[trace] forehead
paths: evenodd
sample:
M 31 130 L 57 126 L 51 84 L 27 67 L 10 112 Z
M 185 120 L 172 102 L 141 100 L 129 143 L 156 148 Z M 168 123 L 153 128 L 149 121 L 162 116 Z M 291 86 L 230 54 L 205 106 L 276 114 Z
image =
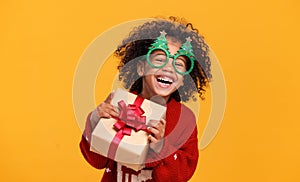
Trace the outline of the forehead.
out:
M 174 55 L 179 50 L 181 46 L 181 42 L 177 39 L 173 37 L 169 36 L 166 37 L 168 44 L 168 46 L 170 54 Z
M 166 36 L 166 38 L 168 42 L 168 47 L 170 45 L 175 46 L 180 48 L 180 47 L 182 44 L 179 40 L 174 37 L 170 36 Z

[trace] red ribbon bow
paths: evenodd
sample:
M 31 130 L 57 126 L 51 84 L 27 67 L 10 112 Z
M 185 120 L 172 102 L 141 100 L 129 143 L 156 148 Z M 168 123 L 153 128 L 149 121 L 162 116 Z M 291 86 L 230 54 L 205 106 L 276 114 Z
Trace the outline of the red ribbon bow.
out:
M 112 159 L 116 158 L 115 157 L 116 151 L 118 146 L 124 135 L 126 135 L 130 136 L 131 134 L 131 130 L 134 129 L 137 133 L 137 131 L 142 130 L 147 131 L 146 121 L 146 117 L 141 115 L 145 114 L 144 113 L 144 111 L 140 107 L 144 99 L 142 97 L 138 96 L 137 97 L 134 102 L 134 104 L 130 104 L 127 106 L 125 102 L 122 100 L 118 102 L 118 105 L 120 109 L 120 114 L 118 118 L 114 118 L 118 121 L 114 124 L 114 126 L 117 131 L 117 132 L 112 141 L 109 147 L 108 153 L 108 157 Z
M 118 120 L 114 125 L 114 126 L 117 130 L 118 131 L 122 129 L 123 129 L 123 134 L 125 135 L 129 135 L 130 137 L 131 129 L 133 129 L 136 131 L 143 130 L 141 129 L 146 129 L 146 124 L 145 126 L 146 121 L 146 117 L 141 115 L 144 114 L 144 111 L 140 108 L 141 107 L 134 104 L 129 104 L 127 107 L 126 104 L 123 100 L 118 102 L 118 105 L 120 109 L 120 114 Z

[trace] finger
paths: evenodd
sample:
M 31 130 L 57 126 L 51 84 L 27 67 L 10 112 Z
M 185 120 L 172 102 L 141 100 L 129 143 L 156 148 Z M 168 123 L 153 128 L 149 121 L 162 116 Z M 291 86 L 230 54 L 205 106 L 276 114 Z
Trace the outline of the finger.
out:
M 105 112 L 112 113 L 113 116 L 118 116 L 118 111 L 113 105 L 106 103 L 101 103 L 97 108 L 98 112 Z
M 113 106 L 115 112 L 119 115 L 120 113 L 120 108 L 116 106 Z
M 148 123 L 149 126 L 154 127 L 161 121 L 155 120 L 150 120 Z
M 99 115 L 103 117 L 103 116 L 108 117 L 107 115 L 109 115 L 109 119 L 112 115 L 114 117 L 118 117 L 119 115 L 119 114 L 117 111 L 116 112 L 114 107 L 109 107 L 107 108 L 99 108 L 98 111 Z
M 155 120 L 150 120 L 148 123 L 149 126 L 156 127 L 157 128 L 161 126 L 164 128 L 166 123 L 166 120 L 164 119 L 160 119 L 159 121 Z
M 118 117 L 119 115 L 118 111 L 117 113 L 114 109 L 112 110 L 110 110 L 106 113 L 108 113 L 112 116 L 114 117 Z
M 160 131 L 158 129 L 151 127 L 146 128 L 156 137 L 154 138 L 158 138 Z
M 104 107 L 103 105 L 103 109 L 106 113 L 107 112 L 113 116 L 118 117 L 119 115 L 119 109 L 116 107 L 110 104 L 105 103 Z
M 102 118 L 107 118 L 107 119 L 111 118 L 111 115 L 109 113 L 101 111 L 102 112 L 98 112 L 98 113 L 101 119 Z
M 161 117 L 160 122 L 163 126 L 164 125 L 166 124 L 166 120 L 162 118 Z
M 113 105 L 109 104 L 111 103 L 102 102 L 98 107 L 100 109 L 110 108 L 113 109 Z
M 102 103 L 100 106 L 100 109 L 105 110 L 113 110 L 117 112 L 117 109 L 112 105 L 108 103 L 104 103 L 106 102 Z
M 114 95 L 114 92 L 111 92 L 105 100 L 104 102 L 107 103 L 111 103 L 111 101 Z
M 164 133 L 165 127 L 165 125 L 159 121 L 160 122 L 155 123 L 157 124 L 150 127 L 157 129 L 159 132 Z
M 148 141 L 149 139 L 151 143 L 155 143 L 159 141 L 154 137 L 152 135 L 148 135 Z

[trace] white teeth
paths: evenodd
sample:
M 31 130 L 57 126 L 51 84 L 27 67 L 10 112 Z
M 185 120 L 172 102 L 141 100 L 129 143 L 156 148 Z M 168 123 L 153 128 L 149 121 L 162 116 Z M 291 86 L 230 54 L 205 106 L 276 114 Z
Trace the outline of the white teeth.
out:
M 158 79 L 163 81 L 173 83 L 173 80 L 171 78 L 167 77 L 158 77 Z

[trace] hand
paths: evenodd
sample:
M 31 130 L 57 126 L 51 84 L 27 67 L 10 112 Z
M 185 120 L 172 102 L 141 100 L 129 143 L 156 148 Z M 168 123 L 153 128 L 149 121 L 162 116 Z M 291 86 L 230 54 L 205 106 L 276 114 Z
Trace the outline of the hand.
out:
M 92 113 L 90 118 L 92 130 L 93 130 L 101 118 L 111 118 L 112 116 L 117 117 L 119 116 L 118 111 L 112 104 L 111 106 L 111 101 L 114 93 L 112 92 L 105 100 L 105 101 L 100 104 Z
M 148 138 L 150 141 L 150 148 L 156 152 L 157 153 L 158 153 L 162 150 L 164 143 L 164 142 L 163 138 L 165 133 L 165 129 L 166 121 L 163 119 L 161 119 L 158 121 L 151 120 L 148 125 L 150 126 L 147 128 L 152 134 L 149 135 Z

